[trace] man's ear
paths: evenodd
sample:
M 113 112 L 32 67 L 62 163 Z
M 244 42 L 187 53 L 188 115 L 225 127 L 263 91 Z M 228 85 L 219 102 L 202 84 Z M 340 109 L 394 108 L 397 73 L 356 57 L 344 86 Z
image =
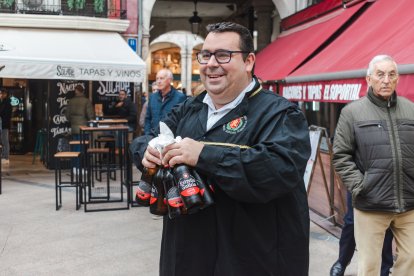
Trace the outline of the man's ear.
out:
M 255 62 L 256 58 L 254 53 L 248 53 L 250 54 L 246 57 L 245 61 L 246 67 L 246 71 L 251 72 L 252 72 Z

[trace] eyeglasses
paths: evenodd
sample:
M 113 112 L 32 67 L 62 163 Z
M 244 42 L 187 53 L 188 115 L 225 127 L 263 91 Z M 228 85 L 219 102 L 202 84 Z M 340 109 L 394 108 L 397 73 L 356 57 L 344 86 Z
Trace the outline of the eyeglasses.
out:
M 386 77 L 387 76 L 390 81 L 394 81 L 398 78 L 398 74 L 394 72 L 389 73 L 379 72 L 373 75 L 376 79 L 383 81 Z
M 237 53 L 250 53 L 246 51 L 238 51 L 222 50 L 218 50 L 212 53 L 208 51 L 202 51 L 197 53 L 197 59 L 200 64 L 207 64 L 212 56 L 214 56 L 218 64 L 222 64 L 229 63 L 231 60 L 232 54 Z

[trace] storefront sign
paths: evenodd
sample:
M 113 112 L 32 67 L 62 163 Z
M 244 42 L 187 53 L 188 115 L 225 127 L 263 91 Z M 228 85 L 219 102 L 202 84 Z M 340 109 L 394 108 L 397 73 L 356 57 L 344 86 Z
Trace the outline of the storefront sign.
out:
M 330 102 L 337 102 L 344 103 L 358 99 L 364 95 L 367 89 L 366 83 L 364 79 L 354 79 L 352 80 L 326 81 L 320 82 L 314 82 L 295 84 L 283 84 L 281 88 L 281 94 L 286 98 L 292 101 L 307 101 Z
M 133 82 L 138 82 L 142 81 L 142 70 L 136 70 L 105 68 L 92 67 L 74 66 L 57 65 L 56 68 L 55 78 L 71 79 L 86 80 L 118 80 L 123 81 L 125 80 Z
M 104 115 L 107 115 L 110 107 L 115 104 L 117 100 L 119 91 L 122 90 L 126 91 L 129 98 L 134 102 L 133 83 L 127 82 L 97 81 L 99 82 L 93 82 L 92 91 L 92 95 L 94 104 L 102 104 L 103 110 Z

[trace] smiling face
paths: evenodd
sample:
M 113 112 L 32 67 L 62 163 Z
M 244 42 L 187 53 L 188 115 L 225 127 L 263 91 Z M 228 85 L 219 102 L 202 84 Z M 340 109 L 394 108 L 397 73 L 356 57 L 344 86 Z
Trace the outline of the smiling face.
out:
M 399 78 L 397 69 L 396 65 L 393 61 L 389 60 L 385 60 L 377 62 L 374 66 L 372 71 L 366 78 L 368 85 L 371 86 L 375 95 L 385 100 L 389 99 L 395 90 L 398 83 Z
M 242 53 L 232 53 L 230 62 L 221 64 L 218 63 L 214 56 L 211 56 L 207 64 L 200 64 L 200 74 L 202 82 L 217 108 L 221 107 L 235 99 L 252 80 L 252 71 L 255 60 L 255 57 L 253 53 L 248 54 L 247 58 L 244 61 Z M 218 50 L 240 51 L 240 35 L 234 32 L 226 32 L 218 33 L 210 32 L 206 38 L 202 50 L 212 53 Z

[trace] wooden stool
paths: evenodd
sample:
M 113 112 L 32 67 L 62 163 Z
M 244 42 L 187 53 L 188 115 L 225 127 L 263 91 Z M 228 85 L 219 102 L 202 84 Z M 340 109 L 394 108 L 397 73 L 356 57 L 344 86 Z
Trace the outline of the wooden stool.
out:
M 54 155 L 56 161 L 55 170 L 55 183 L 56 205 L 56 210 L 59 210 L 62 206 L 62 196 L 61 187 L 70 187 L 76 189 L 76 210 L 80 209 L 80 203 L 82 195 L 79 188 L 80 188 L 78 174 L 79 174 L 79 170 L 75 176 L 72 169 L 70 169 L 70 181 L 66 181 L 62 180 L 62 163 L 66 161 L 71 161 L 75 158 L 80 158 L 80 152 L 59 152 Z M 75 169 L 78 170 L 78 168 Z

